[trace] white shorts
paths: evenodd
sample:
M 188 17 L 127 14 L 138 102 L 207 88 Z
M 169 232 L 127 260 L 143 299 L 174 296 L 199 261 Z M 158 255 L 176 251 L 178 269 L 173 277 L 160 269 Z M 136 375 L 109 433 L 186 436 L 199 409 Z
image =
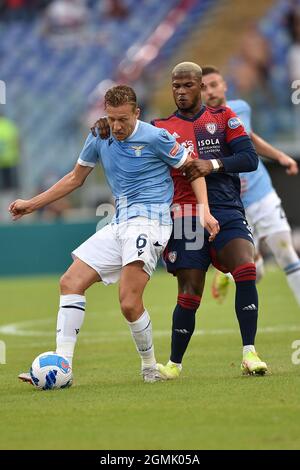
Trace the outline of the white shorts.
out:
M 100 276 L 105 285 L 115 283 L 119 280 L 122 267 L 135 261 L 144 261 L 143 269 L 150 277 L 156 267 L 157 262 L 169 239 L 172 231 L 172 225 L 161 225 L 158 220 L 153 220 L 143 217 L 135 217 L 119 224 L 110 224 L 98 231 L 75 250 L 72 253 L 73 258 L 78 258 L 94 269 Z
M 252 228 L 255 245 L 261 239 L 275 233 L 286 231 L 290 231 L 291 229 L 281 204 L 281 200 L 275 191 L 273 191 L 259 201 L 250 205 L 245 211 L 248 222 Z

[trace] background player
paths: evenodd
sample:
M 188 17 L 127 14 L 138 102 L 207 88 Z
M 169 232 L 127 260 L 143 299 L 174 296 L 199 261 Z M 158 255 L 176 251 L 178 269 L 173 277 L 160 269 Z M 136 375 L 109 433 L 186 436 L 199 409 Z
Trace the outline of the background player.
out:
M 300 260 L 293 246 L 290 227 L 278 196 L 272 184 L 271 179 L 263 162 L 259 159 L 259 165 L 255 172 L 240 174 L 242 189 L 241 197 L 245 208 L 247 219 L 252 228 L 255 242 L 258 252 L 260 241 L 264 240 L 274 256 L 278 264 L 287 276 L 287 281 L 299 305 L 300 305 Z M 226 102 L 227 84 L 217 68 L 213 66 L 204 66 L 203 71 L 203 82 L 205 86 L 202 96 L 207 105 L 213 108 L 228 106 L 239 116 L 252 140 L 258 153 L 263 156 L 276 161 L 285 168 L 288 175 L 296 175 L 298 171 L 298 166 L 296 161 L 284 153 L 275 148 L 252 131 L 251 118 L 251 108 L 248 103 L 242 100 L 231 100 Z M 228 278 L 217 272 L 213 285 L 214 296 L 222 300 L 226 294 L 228 285 Z M 257 280 L 260 280 L 263 274 L 263 259 L 259 256 L 256 263 L 257 273 Z
M 17 200 L 10 205 L 10 212 L 15 220 L 67 195 L 82 184 L 97 162 L 101 160 L 108 182 L 115 198 L 116 206 L 116 213 L 112 223 L 97 232 L 73 252 L 74 262 L 62 277 L 60 283 L 61 293 L 57 324 L 57 352 L 72 361 L 76 340 L 84 319 L 86 301 L 85 296 L 86 289 L 96 282 L 103 281 L 105 285 L 120 281 L 119 298 L 122 312 L 127 321 L 138 352 L 142 361 L 142 374 L 145 382 L 154 382 L 161 379 L 161 374 L 157 371 L 152 340 L 152 330 L 151 321 L 142 299 L 144 289 L 169 238 L 171 231 L 171 223 L 169 207 L 173 197 L 173 185 L 169 173 L 168 165 L 181 168 L 188 159 L 188 151 L 179 145 L 170 134 L 138 120 L 140 111 L 137 105 L 135 92 L 132 88 L 125 86 L 117 86 L 107 91 L 105 98 L 105 105 L 112 136 L 107 141 L 89 134 L 74 170 L 68 174 L 48 190 L 29 200 Z M 207 203 L 205 180 L 201 178 L 193 184 L 198 197 L 198 202 Z M 217 222 L 207 214 L 208 219 L 207 226 L 214 236 L 217 230 Z M 30 382 L 28 375 L 21 374 L 20 378 Z M 214 228 L 208 227 L 211 221 Z

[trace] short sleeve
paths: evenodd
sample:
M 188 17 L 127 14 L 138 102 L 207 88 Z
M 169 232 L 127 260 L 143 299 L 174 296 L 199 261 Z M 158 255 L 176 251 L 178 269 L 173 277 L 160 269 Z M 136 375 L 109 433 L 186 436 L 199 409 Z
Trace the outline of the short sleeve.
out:
M 169 132 L 164 129 L 161 129 L 158 134 L 155 143 L 155 152 L 158 157 L 170 166 L 174 168 L 180 168 L 185 162 L 187 158 L 188 154 L 188 150 L 179 144 L 174 137 Z
M 247 136 L 248 138 L 248 135 L 245 130 L 244 126 L 241 120 L 230 108 L 226 108 L 226 112 L 225 117 L 226 121 L 225 125 L 226 133 L 226 142 L 229 143 L 233 140 L 237 138 Z
M 92 133 L 90 133 L 87 138 L 78 159 L 77 163 L 83 166 L 85 166 L 94 167 L 96 164 L 98 160 L 98 152 L 96 146 L 97 138 L 92 135 Z

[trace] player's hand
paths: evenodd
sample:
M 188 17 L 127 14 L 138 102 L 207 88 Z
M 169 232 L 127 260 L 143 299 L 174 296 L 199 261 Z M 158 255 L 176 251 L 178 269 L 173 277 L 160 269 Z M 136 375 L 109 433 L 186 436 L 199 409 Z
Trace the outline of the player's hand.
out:
M 97 134 L 96 129 L 98 129 L 98 132 L 101 139 L 105 139 L 109 138 L 110 134 L 110 128 L 108 123 L 108 119 L 106 117 L 102 117 L 100 118 L 99 118 L 90 130 L 95 137 L 97 137 Z
M 286 167 L 286 173 L 291 176 L 297 175 L 299 171 L 297 161 L 282 152 L 280 157 L 278 161 L 279 161 L 280 165 Z
M 213 167 L 212 166 L 211 162 L 208 160 L 194 159 L 196 160 L 191 161 L 184 166 L 183 173 L 187 178 L 190 183 L 192 182 L 199 177 L 204 177 L 212 172 Z
M 209 241 L 212 242 L 220 231 L 219 223 L 218 222 L 211 214 L 208 210 L 205 210 L 204 215 L 204 227 L 209 233 Z
M 25 200 L 19 199 L 10 204 L 9 208 L 9 212 L 11 213 L 12 218 L 14 221 L 19 219 L 24 215 L 29 214 L 33 212 L 33 209 L 29 200 Z

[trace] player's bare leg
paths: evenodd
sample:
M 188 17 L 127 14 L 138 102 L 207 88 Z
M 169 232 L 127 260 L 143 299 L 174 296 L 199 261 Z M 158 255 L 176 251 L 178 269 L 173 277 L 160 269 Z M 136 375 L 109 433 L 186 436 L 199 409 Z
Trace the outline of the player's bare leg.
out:
M 99 274 L 92 268 L 81 260 L 77 258 L 61 278 L 60 283 L 61 296 L 60 297 L 60 308 L 58 313 L 57 326 L 57 352 L 68 359 L 72 363 L 74 350 L 77 338 L 84 319 L 86 299 L 85 298 L 85 292 L 93 283 L 101 281 Z
M 136 261 L 123 267 L 121 273 L 119 293 L 120 304 L 122 312 L 128 323 L 137 350 L 142 362 L 142 374 L 145 382 L 156 382 L 163 378 L 157 369 L 152 337 L 152 326 L 150 317 L 143 304 L 143 293 L 150 276 L 143 270 L 144 262 Z
M 78 334 L 83 323 L 85 311 L 85 298 L 84 294 L 86 289 L 96 282 L 102 281 L 99 275 L 95 270 L 79 259 L 76 259 L 65 273 L 60 280 L 60 307 L 58 312 L 57 325 L 57 338 L 56 336 L 57 345 L 56 352 L 67 358 L 72 366 L 73 355 Z M 18 377 L 21 381 L 31 383 L 31 378 L 29 373 L 21 373 Z
M 218 252 L 218 261 L 229 269 L 235 281 L 236 287 L 236 293 L 235 306 L 237 318 L 239 322 L 243 345 L 243 359 L 241 367 L 244 374 L 259 374 L 263 375 L 267 370 L 266 364 L 259 359 L 255 350 L 255 338 L 257 329 L 258 309 L 258 296 L 256 286 L 256 269 L 254 261 L 254 246 L 250 241 L 240 238 L 232 240 L 226 244 L 224 248 Z

